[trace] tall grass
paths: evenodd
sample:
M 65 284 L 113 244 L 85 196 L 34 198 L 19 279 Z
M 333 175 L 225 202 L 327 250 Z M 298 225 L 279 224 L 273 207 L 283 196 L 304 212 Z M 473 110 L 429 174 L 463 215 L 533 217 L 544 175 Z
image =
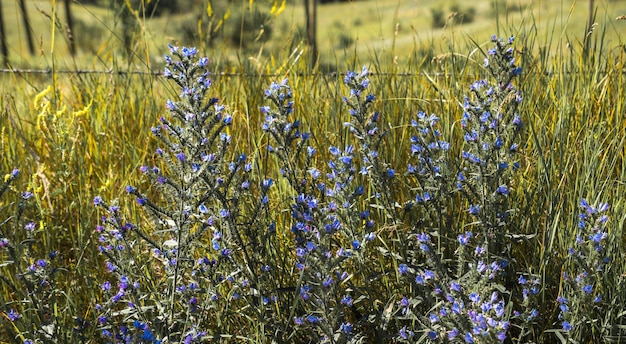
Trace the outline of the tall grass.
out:
M 33 192 L 32 206 L 25 216 L 39 220 L 32 238 L 15 226 L 15 238 L 36 242 L 26 254 L 28 263 L 57 250 L 55 283 L 48 310 L 57 318 L 59 341 L 88 342 L 97 337 L 94 301 L 102 298 L 99 279 L 105 272 L 102 256 L 98 254 L 98 236 L 93 232 L 101 218 L 91 204 L 95 196 L 119 200 L 136 223 L 146 220 L 133 201 L 124 195 L 125 185 L 143 186 L 149 199 L 160 195 L 143 180 L 137 168 L 152 163 L 158 143 L 148 131 L 166 112 L 164 104 L 175 92 L 173 85 L 158 77 L 117 75 L 54 76 L 56 83 L 47 77 L 36 79 L 15 74 L 2 77 L 7 92 L 0 101 L 0 172 L 7 173 L 18 167 L 21 172 L 0 201 L 0 221 L 11 217 L 18 206 L 21 190 Z M 509 203 L 519 221 L 515 231 L 526 236 L 513 250 L 513 269 L 538 275 L 542 282 L 539 306 L 540 319 L 530 333 L 530 341 L 548 343 L 566 339 L 561 327 L 557 297 L 567 288 L 563 273 L 577 271 L 567 250 L 577 244 L 579 201 L 584 198 L 593 204 L 610 202 L 612 215 L 607 227 L 612 239 L 606 253 L 612 258 L 612 268 L 601 279 L 608 311 L 591 326 L 592 331 L 572 334 L 574 339 L 585 343 L 611 339 L 618 341 L 624 336 L 622 306 L 626 301 L 622 276 L 626 267 L 620 259 L 624 253 L 624 202 L 626 173 L 624 67 L 624 49 L 605 45 L 602 27 L 590 34 L 589 51 L 576 44 L 562 50 L 563 37 L 541 36 L 532 24 L 510 33 L 517 36 L 515 47 L 523 73 L 517 85 L 525 97 L 519 112 L 526 126 L 522 141 L 521 173 L 513 180 L 515 192 Z M 391 163 L 408 161 L 408 123 L 418 111 L 438 114 L 443 135 L 451 138 L 451 146 L 460 147 L 463 93 L 466 87 L 484 73 L 481 52 L 488 49 L 481 36 L 465 40 L 454 39 L 445 50 L 436 46 L 434 61 L 415 54 L 405 69 L 392 64 L 388 56 L 371 56 L 371 92 L 378 96 L 373 105 L 384 116 L 380 128 L 388 132 L 381 154 Z M 346 92 L 341 75 L 311 74 L 306 58 L 280 57 L 286 63 L 238 67 L 252 75 L 248 77 L 219 76 L 222 70 L 214 70 L 214 91 L 234 116 L 230 133 L 234 151 L 253 151 L 268 144 L 267 134 L 259 130 L 264 119 L 259 110 L 265 103 L 262 90 L 271 82 L 287 76 L 294 91 L 294 111 L 311 133 L 311 140 L 320 152 L 319 161 L 329 160 L 328 146 L 354 143 L 343 123 L 351 121 L 341 97 Z M 13 265 L 2 265 L 8 258 L 4 252 L 0 264 L 4 283 L 0 283 L 1 340 L 20 342 L 25 338 L 15 335 L 15 325 L 5 315 L 23 296 L 10 287 L 24 283 Z M 271 208 L 277 213 L 279 253 L 290 256 L 289 214 L 278 206 L 294 195 L 288 185 L 278 182 Z M 399 261 L 377 255 L 381 269 L 388 272 L 374 284 L 378 289 L 395 286 Z M 412 249 L 394 241 L 394 227 L 378 229 L 390 247 L 406 252 Z M 259 157 L 257 173 L 266 178 L 276 170 L 278 162 Z M 41 314 L 23 321 L 46 326 L 48 314 Z M 459 215 L 452 220 L 461 229 L 469 221 L 467 216 Z M 281 74 L 277 77 L 254 76 L 259 71 Z M 399 199 L 409 197 L 408 189 L 399 189 Z M 250 334 L 249 341 L 265 340 L 256 334 Z M 293 274 L 280 283 L 295 283 Z M 358 56 L 347 64 L 361 65 Z M 380 294 L 393 294 L 393 290 L 380 290 Z M 83 319 L 92 325 L 81 329 Z M 246 323 L 245 318 L 232 323 Z M 544 51 L 557 51 L 552 56 Z

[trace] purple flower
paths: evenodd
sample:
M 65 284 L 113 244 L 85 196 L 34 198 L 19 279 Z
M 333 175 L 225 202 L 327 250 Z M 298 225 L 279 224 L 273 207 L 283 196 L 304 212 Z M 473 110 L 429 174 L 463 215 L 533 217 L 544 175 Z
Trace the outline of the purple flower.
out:
M 327 288 L 331 286 L 333 282 L 333 279 L 329 277 L 327 278 L 322 282 L 323 286 Z
M 468 244 L 469 242 L 469 241 L 473 235 L 473 233 L 471 232 L 467 232 L 463 234 L 461 234 L 458 236 L 458 240 L 461 246 L 464 246 Z
M 14 309 L 11 309 L 7 315 L 10 321 L 13 322 L 19 318 L 20 316 L 19 312 L 18 314 Z
M 105 263 L 108 271 L 111 272 L 113 272 L 118 269 L 117 268 L 114 264 L 109 261 L 108 261 Z
M 182 49 L 182 56 L 188 58 L 194 57 L 197 53 L 197 48 L 193 47 L 192 48 L 184 47 Z
M 103 291 L 107 291 L 111 289 L 111 283 L 109 281 L 105 281 L 102 285 L 101 287 Z
M 342 304 L 349 307 L 352 306 L 353 302 L 353 300 L 351 296 L 347 295 L 342 298 L 341 303 Z
M 479 214 L 480 210 L 480 205 L 470 205 L 469 208 L 469 212 L 471 215 L 475 215 Z
M 501 185 L 496 189 L 496 193 L 500 194 L 501 195 L 508 195 L 509 193 L 508 187 L 505 185 Z
M 399 335 L 402 339 L 407 340 L 411 337 L 413 336 L 413 332 L 409 330 L 408 331 L 405 325 L 399 332 Z
M 102 205 L 104 204 L 103 200 L 101 196 L 96 196 L 93 201 L 93 204 L 97 206 Z
M 405 264 L 400 264 L 398 270 L 401 276 L 402 275 L 406 275 L 404 274 L 408 273 L 408 266 Z
M 562 323 L 562 327 L 564 331 L 568 332 L 571 331 L 572 327 L 572 325 L 567 321 L 563 321 Z
M 340 331 L 344 332 L 345 334 L 349 334 L 352 332 L 353 326 L 352 324 L 348 322 L 349 323 L 342 323 L 340 327 Z
M 460 292 L 461 290 L 461 286 L 457 283 L 453 281 L 452 283 L 451 281 L 450 289 L 453 291 Z

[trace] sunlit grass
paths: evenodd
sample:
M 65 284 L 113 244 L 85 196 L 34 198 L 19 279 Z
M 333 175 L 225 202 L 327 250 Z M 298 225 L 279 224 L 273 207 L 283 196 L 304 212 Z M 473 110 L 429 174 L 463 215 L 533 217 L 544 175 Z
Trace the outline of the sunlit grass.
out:
M 612 206 L 611 232 L 623 239 L 626 151 L 624 56 L 616 15 L 626 14 L 625 2 L 606 2 L 607 13 L 598 12 L 599 24 L 589 36 L 591 51 L 583 51 L 585 13 L 580 1 L 567 16 L 542 2 L 536 3 L 533 14 L 515 14 L 517 19 L 500 23 L 499 31 L 517 36 L 520 64 L 525 69 L 519 84 L 525 99 L 520 113 L 526 124 L 523 173 L 516 181 L 514 207 L 521 218 L 519 232 L 536 235 L 519 249 L 515 264 L 521 271 L 534 270 L 550 288 L 544 290 L 544 331 L 557 322 L 554 302 L 563 261 L 576 236 L 578 202 L 582 197 L 594 201 L 608 201 Z M 57 249 L 70 273 L 63 276 L 64 288 L 73 308 L 65 310 L 66 324 L 71 327 L 74 316 L 93 318 L 92 300 L 99 296 L 90 288 L 102 270 L 93 231 L 100 218 L 91 204 L 93 197 L 120 198 L 123 205 L 131 210 L 135 204 L 123 196 L 124 186 L 143 184 L 136 168 L 151 163 L 156 144 L 149 131 L 163 113 L 165 100 L 174 96 L 172 87 L 159 77 L 147 75 L 55 75 L 56 83 L 50 75 L 3 74 L 2 81 L 3 96 L 0 100 L 0 172 L 5 173 L 18 166 L 23 172 L 20 187 L 33 190 L 45 224 L 41 252 Z M 391 73 L 372 76 L 372 92 L 378 96 L 375 107 L 380 109 L 388 135 L 385 153 L 393 164 L 406 161 L 408 119 L 419 110 L 439 115 L 445 136 L 458 135 L 464 87 L 483 73 L 481 46 L 496 29 L 494 18 L 481 18 L 467 28 L 458 26 L 424 35 L 428 22 L 424 18 L 427 6 L 416 8 L 401 2 L 388 7 L 379 2 L 356 2 L 328 6 L 329 14 L 320 13 L 320 44 L 331 61 L 357 68 L 366 63 L 372 70 Z M 235 116 L 232 132 L 235 151 L 253 151 L 267 142 L 259 128 L 263 120 L 258 109 L 264 103 L 262 91 L 273 80 L 288 76 L 295 91 L 295 111 L 312 133 L 314 142 L 322 153 L 330 143 L 350 140 L 343 124 L 350 119 L 340 98 L 345 92 L 339 75 L 309 74 L 308 59 L 281 52 L 275 60 L 269 58 L 250 65 L 243 63 L 238 68 L 279 75 L 275 77 L 226 77 L 216 70 L 214 92 Z M 358 37 L 358 56 L 334 50 L 331 25 L 338 20 L 347 21 L 346 28 Z M 158 33 L 143 54 L 158 62 L 172 33 Z M 40 35 L 42 54 L 25 64 L 47 68 L 51 57 L 46 35 Z M 114 54 L 95 63 L 80 54 L 80 63 L 101 68 L 116 60 Z M 76 6 L 77 15 L 87 21 L 91 14 L 107 20 L 109 13 L 90 8 L 87 15 Z M 59 67 L 73 66 L 62 47 L 55 52 Z M 13 56 L 24 55 L 24 39 L 10 41 Z M 301 13 L 289 7 L 281 20 L 297 21 Z M 432 43 L 432 55 L 406 51 Z M 624 255 L 623 242 L 614 242 L 613 257 Z M 32 11 L 32 20 L 49 26 L 49 19 Z M 402 24 L 402 35 L 395 36 L 391 17 Z M 2 285 L 0 301 L 11 299 L 12 292 Z M 262 171 L 276 167 L 258 156 Z M 354 19 L 329 15 L 353 10 Z M 537 340 L 553 341 L 555 337 L 537 332 Z M 380 9 L 365 15 L 365 5 L 378 5 Z M 626 267 L 616 259 L 618 273 L 624 273 Z M 369 24 L 355 25 L 354 20 L 363 18 Z M 400 64 L 393 64 L 393 55 L 400 55 Z M 47 1 L 39 1 L 42 10 Z M 414 12 L 416 17 L 403 17 Z

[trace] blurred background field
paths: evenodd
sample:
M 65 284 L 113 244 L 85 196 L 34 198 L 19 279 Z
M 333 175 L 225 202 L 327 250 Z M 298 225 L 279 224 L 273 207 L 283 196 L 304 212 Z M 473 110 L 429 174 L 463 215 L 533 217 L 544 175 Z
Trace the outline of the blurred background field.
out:
M 216 61 L 240 62 L 250 59 L 263 66 L 272 60 L 280 61 L 296 50 L 303 50 L 306 37 L 304 5 L 300 2 L 276 0 L 252 1 L 219 1 L 183 0 L 121 1 L 103 0 L 71 1 L 73 32 L 69 33 L 64 0 L 25 0 L 35 49 L 30 55 L 19 1 L 6 1 L 3 5 L 11 67 L 51 68 L 54 56 L 59 66 L 70 68 L 108 68 L 131 61 L 133 68 L 149 67 L 159 70 L 164 48 L 168 43 L 199 46 L 202 52 Z M 468 37 L 487 37 L 499 31 L 533 30 L 543 41 L 533 48 L 557 50 L 581 44 L 586 35 L 591 5 L 594 25 L 607 33 L 603 36 L 605 46 L 620 46 L 620 33 L 625 25 L 615 20 L 626 12 L 626 2 L 617 0 L 581 1 L 480 0 L 471 2 L 451 0 L 438 1 L 434 0 L 380 0 L 376 1 L 327 1 L 317 7 L 317 37 L 322 67 L 343 70 L 347 62 L 357 58 L 366 63 L 377 57 L 387 57 L 400 66 L 406 65 L 413 54 L 426 54 L 430 49 L 447 50 L 451 45 L 466 41 Z M 125 35 L 131 35 L 132 59 L 122 59 Z M 68 59 L 70 37 L 76 42 L 76 58 Z M 53 25 L 55 29 L 54 46 L 51 33 Z
M 70 305 L 60 301 L 69 327 L 74 326 L 74 317 L 93 318 L 92 300 L 99 297 L 92 285 L 102 266 L 93 232 L 99 217 L 91 203 L 97 194 L 107 199 L 120 198 L 120 204 L 136 215 L 133 201 L 123 197 L 125 185 L 142 185 L 137 167 L 150 163 L 156 144 L 149 130 L 165 112 L 165 100 L 176 96 L 171 86 L 160 77 L 168 44 L 199 47 L 200 55 L 209 56 L 215 81 L 213 91 L 234 115 L 233 140 L 241 151 L 253 149 L 260 140 L 262 90 L 273 81 L 289 77 L 295 93 L 295 113 L 310 127 L 321 152 L 328 143 L 348 140 L 343 124 L 349 116 L 340 98 L 346 91 L 341 84 L 341 73 L 367 66 L 372 70 L 372 92 L 378 96 L 377 105 L 390 132 L 386 146 L 392 163 L 402 161 L 408 144 L 402 130 L 417 110 L 440 115 L 446 136 L 457 135 L 462 101 L 468 85 L 482 74 L 483 51 L 492 34 L 517 37 L 515 45 L 523 74 L 517 84 L 525 99 L 520 113 L 526 124 L 523 173 L 517 181 L 514 205 L 524 216 L 519 231 L 536 236 L 520 250 L 520 265 L 539 267 L 538 274 L 557 279 L 559 267 L 548 264 L 549 256 L 564 257 L 575 237 L 577 204 L 581 197 L 611 202 L 614 215 L 612 230 L 623 240 L 626 163 L 624 40 L 626 22 L 617 18 L 626 14 L 626 0 L 567 1 L 485 0 L 468 1 L 370 0 L 318 4 L 317 27 L 318 60 L 314 65 L 307 45 L 304 8 L 300 1 L 230 1 L 184 0 L 169 10 L 164 0 L 150 11 L 137 2 L 72 1 L 76 55 L 71 56 L 64 1 L 26 0 L 35 52 L 30 54 L 18 1 L 1 1 L 8 48 L 8 70 L 0 74 L 0 172 L 7 173 L 17 166 L 24 172 L 14 191 L 33 190 L 41 216 L 42 253 L 56 249 L 71 274 L 64 275 L 64 286 Z M 556 320 L 555 305 L 546 301 L 546 329 Z M 0 299 L 10 299 L 11 291 L 0 283 Z M 545 298 L 553 301 L 555 290 L 547 289 Z M 46 73 L 30 73 L 23 70 L 42 70 Z M 536 338 L 550 337 L 540 331 Z M 111 73 L 86 73 L 91 70 Z

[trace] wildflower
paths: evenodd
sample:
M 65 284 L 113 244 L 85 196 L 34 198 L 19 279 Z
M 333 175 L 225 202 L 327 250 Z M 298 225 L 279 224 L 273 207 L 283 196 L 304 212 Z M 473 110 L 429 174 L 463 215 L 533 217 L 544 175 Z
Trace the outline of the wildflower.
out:
M 111 289 L 111 283 L 109 281 L 105 281 L 102 285 L 101 288 L 103 291 L 107 291 Z
M 111 272 L 113 272 L 118 269 L 117 268 L 114 264 L 109 261 L 108 261 L 105 263 L 108 271 Z
M 456 328 L 453 328 L 453 329 L 447 332 L 448 341 L 449 340 L 453 340 L 458 336 L 459 332 L 460 331 Z
M 563 321 L 562 323 L 562 327 L 564 331 L 568 332 L 571 331 L 572 327 L 572 325 L 567 321 Z
M 348 322 L 349 323 L 342 323 L 340 327 L 340 330 L 346 334 L 350 334 L 352 332 L 353 326 L 352 324 Z
M 31 222 L 27 223 L 24 227 L 24 229 L 30 232 L 32 232 L 35 228 L 35 224 L 34 222 Z
M 458 240 L 461 246 L 464 246 L 468 244 L 470 240 L 473 235 L 472 232 L 467 232 L 463 234 L 461 234 L 458 236 Z
M 102 197 L 98 196 L 96 196 L 93 200 L 93 204 L 97 206 L 105 204 L 104 203 Z
M 317 316 L 313 315 L 309 315 L 308 317 L 307 315 L 307 321 L 312 324 L 318 323 L 320 320 L 321 319 Z
M 409 330 L 408 331 L 405 325 L 399 332 L 399 335 L 402 339 L 407 340 L 413 336 L 413 332 Z
M 405 264 L 400 264 L 398 270 L 401 276 L 402 275 L 406 275 L 404 274 L 408 273 L 408 266 Z
M 471 215 L 475 215 L 479 214 L 480 210 L 480 205 L 470 205 L 469 208 L 469 212 Z
M 501 195 L 508 195 L 509 193 L 508 187 L 505 185 L 501 185 L 496 189 L 496 193 L 500 194 Z
M 453 291 L 460 292 L 461 290 L 461 288 L 459 284 L 453 281 L 452 283 L 451 281 L 450 289 Z
M 19 312 L 18 314 L 14 309 L 11 309 L 7 315 L 10 321 L 13 322 L 19 318 L 20 316 Z

